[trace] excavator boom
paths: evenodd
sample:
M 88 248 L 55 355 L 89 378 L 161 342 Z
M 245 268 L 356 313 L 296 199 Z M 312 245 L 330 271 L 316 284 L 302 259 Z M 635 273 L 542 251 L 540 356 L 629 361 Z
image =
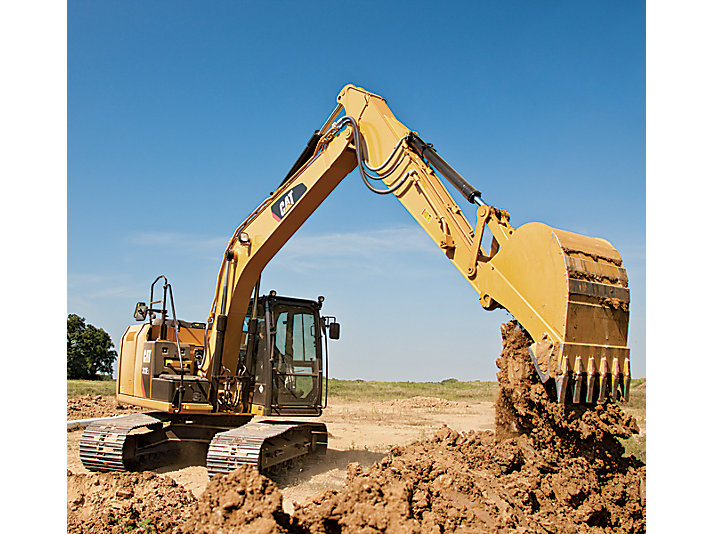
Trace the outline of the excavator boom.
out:
M 446 163 L 434 148 L 397 120 L 382 97 L 348 84 L 337 96 L 337 106 L 321 130 L 315 132 L 303 154 L 276 191 L 239 226 L 226 249 L 209 318 L 209 354 L 203 371 L 216 381 L 219 369 L 236 370 L 242 326 L 252 291 L 264 267 L 346 175 L 356 168 L 370 191 L 395 196 L 478 293 L 481 305 L 488 310 L 503 308 L 510 312 L 534 340 L 529 353 L 543 383 L 552 385 L 560 402 L 592 402 L 609 398 L 628 398 L 630 383 L 630 360 L 627 342 L 629 294 L 626 274 L 619 252 L 605 239 L 583 236 L 535 222 L 514 229 L 506 211 L 484 203 L 479 192 Z M 469 202 L 477 206 L 475 224 L 471 224 L 437 175 L 449 181 Z M 493 238 L 488 251 L 483 244 L 486 231 Z

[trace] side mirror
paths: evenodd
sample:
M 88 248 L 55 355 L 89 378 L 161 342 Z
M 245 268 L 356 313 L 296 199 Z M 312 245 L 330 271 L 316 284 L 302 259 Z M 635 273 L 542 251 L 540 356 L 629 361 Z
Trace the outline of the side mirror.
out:
M 328 325 L 328 335 L 330 339 L 338 340 L 340 337 L 340 324 L 335 322 Z
M 148 308 L 144 302 L 138 302 L 135 309 L 134 313 L 134 317 L 136 321 L 143 321 L 146 319 Z

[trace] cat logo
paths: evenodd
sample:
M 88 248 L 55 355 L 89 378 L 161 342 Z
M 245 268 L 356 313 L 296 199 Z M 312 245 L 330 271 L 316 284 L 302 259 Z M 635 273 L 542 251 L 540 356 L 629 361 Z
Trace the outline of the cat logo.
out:
M 289 211 L 296 203 L 306 191 L 307 187 L 303 184 L 297 184 L 284 194 L 272 205 L 271 210 L 274 218 L 279 222 Z

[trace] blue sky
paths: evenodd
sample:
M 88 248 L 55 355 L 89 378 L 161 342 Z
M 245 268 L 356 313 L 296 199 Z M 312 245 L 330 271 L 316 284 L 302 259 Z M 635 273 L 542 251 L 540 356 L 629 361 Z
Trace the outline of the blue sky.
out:
M 334 107 L 336 94 L 349 82 L 384 96 L 397 117 L 429 143 L 483 194 L 484 201 L 510 211 L 515 227 L 531 221 L 610 240 L 620 251 L 629 274 L 632 300 L 629 341 L 634 376 L 646 376 L 646 230 L 645 4 L 641 2 L 445 2 L 362 2 L 345 6 L 332 2 L 90 2 L 70 0 L 67 14 L 67 310 L 108 331 L 117 346 L 137 300 L 147 300 L 149 284 L 160 273 L 172 281 L 179 317 L 204 321 L 209 309 L 222 253 L 237 224 L 279 184 L 313 130 L 318 129 Z M 342 322 L 342 338 L 330 348 L 330 373 L 333 377 L 394 380 L 494 379 L 500 346 L 499 324 L 508 319 L 507 313 L 482 311 L 474 291 L 394 198 L 373 195 L 354 173 L 323 204 L 263 273 L 262 288 L 294 296 L 326 296 L 325 311 Z M 474 209 L 462 201 L 467 216 L 474 221 Z

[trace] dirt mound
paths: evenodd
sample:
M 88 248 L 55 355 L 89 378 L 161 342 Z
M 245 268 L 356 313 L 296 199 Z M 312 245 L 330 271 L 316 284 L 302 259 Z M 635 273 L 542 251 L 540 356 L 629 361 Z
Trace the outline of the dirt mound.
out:
M 248 532 L 258 534 L 293 532 L 296 528 L 292 517 L 282 511 L 282 494 L 271 480 L 259 474 L 255 468 L 242 465 L 227 475 L 214 477 L 209 483 L 189 521 L 180 527 L 179 532 L 192 533 L 217 534 L 227 532 Z
M 404 408 L 451 408 L 460 406 L 460 403 L 457 402 L 435 397 L 419 396 L 409 398 L 392 400 L 383 403 L 388 406 Z
M 82 395 L 67 398 L 67 420 L 73 420 L 122 415 L 140 411 L 141 409 L 135 406 L 131 406 L 118 403 L 116 397 L 112 396 L 107 397 L 100 395 Z
M 614 404 L 608 403 L 592 408 L 559 405 L 551 400 L 537 378 L 527 352 L 530 340 L 514 321 L 502 326 L 503 350 L 498 362 L 500 389 L 496 407 L 498 432 L 470 432 L 459 434 L 446 427 L 441 428 L 433 438 L 393 449 L 390 456 L 364 472 L 355 464 L 351 466 L 344 490 L 326 492 L 294 512 L 300 526 L 310 532 L 524 532 L 645 532 L 645 466 L 636 459 L 623 457 L 623 448 L 617 438 L 627 438 L 637 431 L 635 421 Z
M 645 513 L 641 495 L 641 473 L 633 469 L 599 478 L 584 458 L 570 458 L 557 464 L 549 462 L 535 451 L 526 435 L 497 442 L 493 432 L 471 432 L 459 434 L 443 426 L 434 438 L 395 448 L 390 456 L 363 473 L 357 465 L 352 466 L 344 490 L 340 492 L 326 492 L 309 504 L 294 511 L 299 524 L 309 532 L 487 532 L 643 532 L 645 528 Z
M 68 470 L 67 485 L 67 532 L 87 534 L 135 532 L 140 533 L 157 533 L 169 532 L 176 526 L 183 523 L 189 518 L 196 499 L 192 494 L 170 479 L 160 477 L 150 472 L 138 473 L 107 473 L 75 474 Z

